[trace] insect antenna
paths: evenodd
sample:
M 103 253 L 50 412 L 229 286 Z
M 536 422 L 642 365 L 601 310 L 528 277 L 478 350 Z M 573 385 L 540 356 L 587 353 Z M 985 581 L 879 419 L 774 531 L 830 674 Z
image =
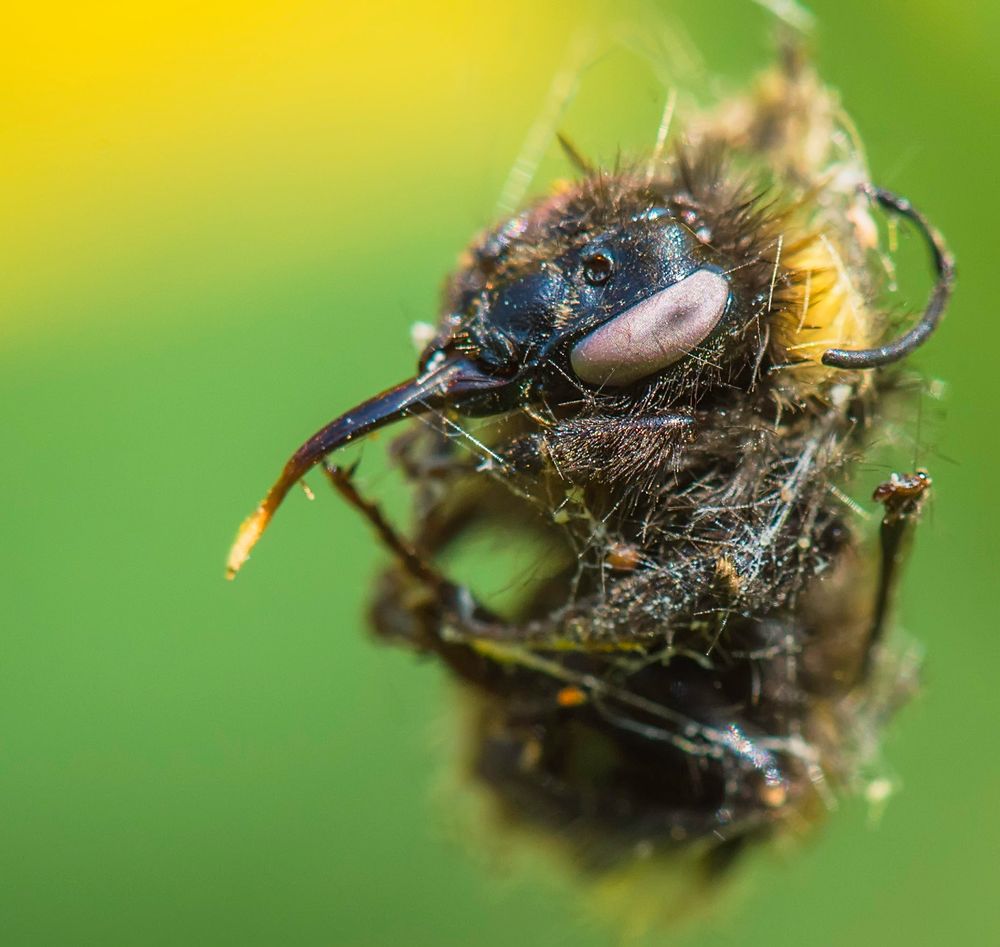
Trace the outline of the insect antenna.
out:
M 870 369 L 893 363 L 909 355 L 925 342 L 937 327 L 952 291 L 955 277 L 955 262 L 941 235 L 909 201 L 886 190 L 867 184 L 860 189 L 871 199 L 890 211 L 913 222 L 924 237 L 930 250 L 937 279 L 929 301 L 918 323 L 907 332 L 891 342 L 875 348 L 855 350 L 833 349 L 827 350 L 822 357 L 823 364 L 834 368 L 853 369 Z

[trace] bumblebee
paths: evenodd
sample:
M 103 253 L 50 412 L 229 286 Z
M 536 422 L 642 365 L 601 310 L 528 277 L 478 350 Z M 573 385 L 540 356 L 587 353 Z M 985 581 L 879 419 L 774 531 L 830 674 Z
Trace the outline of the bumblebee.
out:
M 505 820 L 557 839 L 578 865 L 602 873 L 637 859 L 694 851 L 706 866 L 724 864 L 749 840 L 804 829 L 826 811 L 831 792 L 852 787 L 890 710 L 906 696 L 908 681 L 883 642 L 899 563 L 931 479 L 924 471 L 897 475 L 874 490 L 885 511 L 879 538 L 867 536 L 838 488 L 880 427 L 884 404 L 897 387 L 894 366 L 930 337 L 943 314 L 954 282 L 954 263 L 941 236 L 907 200 L 874 185 L 841 107 L 802 54 L 791 48 L 743 94 L 687 118 L 671 144 L 641 161 L 609 170 L 591 167 L 569 148 L 579 175 L 475 239 L 446 285 L 441 318 L 412 378 L 348 411 L 303 443 L 237 536 L 227 567 L 233 577 L 291 487 L 318 464 L 341 495 L 367 518 L 394 558 L 379 582 L 372 615 L 379 636 L 444 661 L 468 694 L 468 768 Z M 514 544 L 528 536 L 544 545 L 546 566 L 504 610 L 478 597 L 441 563 L 473 533 L 486 528 Z M 327 455 L 385 425 L 416 415 L 422 421 L 395 441 L 390 454 L 416 495 L 411 530 L 402 534 Z M 905 332 L 896 328 L 888 302 L 878 221 L 906 221 L 926 242 L 936 280 L 926 307 Z

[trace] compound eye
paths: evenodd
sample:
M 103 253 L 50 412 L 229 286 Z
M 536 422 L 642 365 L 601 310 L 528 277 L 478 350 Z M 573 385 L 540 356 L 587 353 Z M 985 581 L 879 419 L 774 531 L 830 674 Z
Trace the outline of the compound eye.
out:
M 605 284 L 610 278 L 614 270 L 614 258 L 606 251 L 602 250 L 592 253 L 583 259 L 583 275 L 588 284 L 598 286 Z
M 729 285 L 722 275 L 712 270 L 702 269 L 640 302 L 595 330 L 576 344 L 571 353 L 571 364 L 576 375 L 585 383 L 598 385 L 625 386 L 660 371 L 689 353 L 709 335 L 721 319 L 729 297 Z

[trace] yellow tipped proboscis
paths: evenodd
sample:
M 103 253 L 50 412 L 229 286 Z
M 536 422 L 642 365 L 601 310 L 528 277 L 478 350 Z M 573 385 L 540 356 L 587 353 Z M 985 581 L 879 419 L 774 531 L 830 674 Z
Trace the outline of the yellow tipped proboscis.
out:
M 485 374 L 464 358 L 441 359 L 433 370 L 389 389 L 357 406 L 328 424 L 306 441 L 288 460 L 279 476 L 256 509 L 241 525 L 227 558 L 226 578 L 232 580 L 246 561 L 290 489 L 313 467 L 334 451 L 350 442 L 409 414 L 420 413 L 448 403 L 456 396 L 479 393 L 503 386 L 504 380 Z
M 262 502 L 251 516 L 247 517 L 240 526 L 237 536 L 229 551 L 226 567 L 226 576 L 231 581 L 249 557 L 251 551 L 265 530 L 273 511 L 267 509 Z

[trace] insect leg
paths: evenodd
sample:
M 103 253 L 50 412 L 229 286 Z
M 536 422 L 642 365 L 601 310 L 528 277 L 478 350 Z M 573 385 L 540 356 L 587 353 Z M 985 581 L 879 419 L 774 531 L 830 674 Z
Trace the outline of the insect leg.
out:
M 324 464 L 323 469 L 335 490 L 370 523 L 381 540 L 396 557 L 407 573 L 443 597 L 454 597 L 458 588 L 439 572 L 427 558 L 397 532 L 384 516 L 377 504 L 364 498 L 353 484 L 353 474 L 356 467 L 345 468 L 332 464 Z
M 352 482 L 353 469 L 324 463 L 323 468 L 333 488 L 370 523 L 379 537 L 395 556 L 402 570 L 430 593 L 430 608 L 435 617 L 429 626 L 416 635 L 403 635 L 409 645 L 421 651 L 430 650 L 437 654 L 460 678 L 490 688 L 503 669 L 499 664 L 461 642 L 445 640 L 439 633 L 442 615 L 451 614 L 471 608 L 485 620 L 494 618 L 480 606 L 475 605 L 468 590 L 452 582 L 436 569 L 430 559 L 400 535 L 385 517 L 377 505 L 363 497 Z M 462 610 L 457 607 L 458 602 L 464 603 Z M 387 573 L 386 578 L 391 578 L 395 573 Z
M 431 560 L 403 537 L 387 520 L 378 505 L 362 496 L 353 483 L 354 468 L 344 468 L 331 464 L 324 464 L 323 468 L 331 484 L 338 493 L 369 522 L 382 542 L 394 555 L 405 572 L 432 592 L 441 612 L 450 626 L 458 626 L 452 637 L 456 640 L 477 637 L 476 631 L 502 634 L 508 627 L 476 600 L 470 590 L 451 581 L 434 566 Z M 551 635 L 545 623 L 533 623 L 524 630 L 528 637 Z M 518 636 L 512 628 L 511 634 L 516 640 Z
M 668 467 L 682 446 L 691 443 L 695 435 L 695 420 L 691 415 L 675 413 L 641 417 L 593 416 L 559 422 L 548 429 L 519 438 L 501 452 L 501 456 L 520 471 L 535 472 L 550 465 L 562 479 L 577 483 L 634 480 Z
M 893 474 L 891 479 L 879 485 L 874 492 L 873 499 L 883 504 L 884 512 L 880 530 L 880 573 L 865 665 L 866 673 L 870 668 L 873 650 L 883 636 L 893 594 L 898 581 L 899 569 L 907 553 L 919 513 L 932 482 L 926 471 L 919 470 L 912 474 Z

